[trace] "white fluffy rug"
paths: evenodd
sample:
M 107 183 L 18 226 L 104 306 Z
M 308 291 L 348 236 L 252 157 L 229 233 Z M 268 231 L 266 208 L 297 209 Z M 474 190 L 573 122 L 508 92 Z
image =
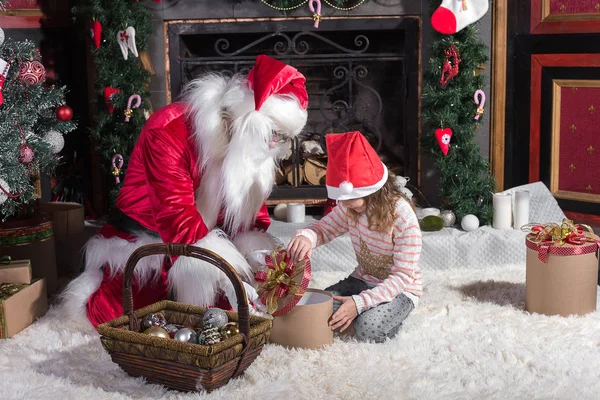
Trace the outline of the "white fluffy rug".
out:
M 95 400 L 128 399 L 361 399 L 600 399 L 600 317 L 598 313 L 579 318 L 546 317 L 524 313 L 524 266 L 509 266 L 501 269 L 485 270 L 424 271 L 426 289 L 421 304 L 409 318 L 400 334 L 384 344 L 367 344 L 337 338 L 334 344 L 319 351 L 293 351 L 269 344 L 243 377 L 210 394 L 184 394 L 166 390 L 161 386 L 145 384 L 142 379 L 128 377 L 105 353 L 95 332 L 71 326 L 53 309 L 42 319 L 12 339 L 0 341 L 0 399 L 62 399 Z M 313 287 L 324 287 L 343 277 L 341 272 L 316 272 Z

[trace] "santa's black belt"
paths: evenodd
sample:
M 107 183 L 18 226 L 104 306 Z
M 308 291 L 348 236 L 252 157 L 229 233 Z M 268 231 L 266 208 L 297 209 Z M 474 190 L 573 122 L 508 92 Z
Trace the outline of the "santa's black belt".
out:
M 147 234 L 156 237 L 160 238 L 159 233 L 148 229 L 132 218 L 125 214 L 121 211 L 119 209 L 115 209 L 109 213 L 107 223 L 113 226 L 120 231 L 134 235 L 139 234 Z

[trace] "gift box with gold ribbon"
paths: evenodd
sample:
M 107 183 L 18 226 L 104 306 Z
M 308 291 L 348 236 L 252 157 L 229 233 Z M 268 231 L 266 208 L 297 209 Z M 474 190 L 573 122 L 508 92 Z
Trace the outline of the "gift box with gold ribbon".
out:
M 328 323 L 333 311 L 333 299 L 330 293 L 316 289 L 308 288 L 311 277 L 311 266 L 308 258 L 292 263 L 284 250 L 277 249 L 265 256 L 266 269 L 257 272 L 255 278 L 259 283 L 257 291 L 260 300 L 266 307 L 268 313 L 274 316 L 269 342 L 292 348 L 318 348 L 333 342 L 333 333 Z
M 586 225 L 576 224 L 572 220 L 565 219 L 561 224 L 551 223 L 543 225 L 530 224 L 522 228 L 530 233 L 526 237 L 527 256 L 526 260 L 526 286 L 525 307 L 528 312 L 550 315 L 582 315 L 596 311 L 596 302 L 598 279 L 598 250 L 600 246 L 600 238 L 594 234 L 592 228 Z

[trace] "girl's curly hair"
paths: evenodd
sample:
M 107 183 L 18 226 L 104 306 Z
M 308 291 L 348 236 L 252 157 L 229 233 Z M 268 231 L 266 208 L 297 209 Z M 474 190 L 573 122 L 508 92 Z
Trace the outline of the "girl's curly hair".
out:
M 374 193 L 364 198 L 366 202 L 366 213 L 370 230 L 385 232 L 389 231 L 395 223 L 398 217 L 396 211 L 396 207 L 398 199 L 404 199 L 414 208 L 412 201 L 401 192 L 397 185 L 395 175 L 389 171 L 388 179 L 381 189 Z M 348 208 L 351 217 L 357 219 L 360 214 Z

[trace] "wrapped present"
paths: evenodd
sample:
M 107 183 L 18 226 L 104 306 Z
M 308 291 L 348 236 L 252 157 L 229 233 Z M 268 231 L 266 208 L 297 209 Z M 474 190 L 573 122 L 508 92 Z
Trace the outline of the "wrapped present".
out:
M 9 256 L 2 256 L 0 259 L 0 283 L 7 283 L 7 282 L 19 284 L 27 284 L 31 283 L 32 277 L 32 272 L 30 260 L 14 260 Z
M 40 204 L 40 210 L 52 219 L 53 232 L 55 244 L 57 275 L 60 277 L 78 275 L 81 269 L 82 250 L 90 236 L 96 233 L 96 231 L 89 232 L 85 227 L 85 223 L 84 206 L 78 203 L 64 202 L 49 202 Z
M 330 293 L 320 290 L 308 288 L 311 276 L 311 267 L 308 258 L 298 262 L 290 262 L 285 251 L 277 249 L 265 257 L 264 263 L 267 268 L 256 273 L 255 279 L 260 283 L 257 290 L 260 300 L 266 307 L 268 313 L 274 316 L 273 327 L 269 338 L 269 342 L 292 348 L 318 348 L 327 344 L 333 343 L 333 332 L 327 323 L 333 312 L 333 299 Z
M 598 251 L 600 244 L 600 238 L 594 234 L 593 230 L 588 225 L 577 225 L 566 218 L 560 225 L 554 223 L 543 225 L 529 225 L 524 228 L 530 232 L 526 238 L 527 253 L 526 270 L 526 290 L 525 307 L 528 312 L 550 315 L 582 315 L 596 311 L 596 303 L 598 279 Z
M 8 221 L 0 224 L 0 254 L 10 256 L 13 260 L 30 259 L 33 276 L 45 278 L 47 292 L 50 294 L 54 293 L 57 288 L 57 275 L 55 245 L 54 240 L 52 222 L 43 216 L 38 216 L 30 218 Z
M 43 278 L 36 278 L 31 284 L 13 283 L 0 283 L 0 339 L 11 337 L 24 329 L 30 325 L 38 318 L 44 315 L 48 309 L 45 282 Z

